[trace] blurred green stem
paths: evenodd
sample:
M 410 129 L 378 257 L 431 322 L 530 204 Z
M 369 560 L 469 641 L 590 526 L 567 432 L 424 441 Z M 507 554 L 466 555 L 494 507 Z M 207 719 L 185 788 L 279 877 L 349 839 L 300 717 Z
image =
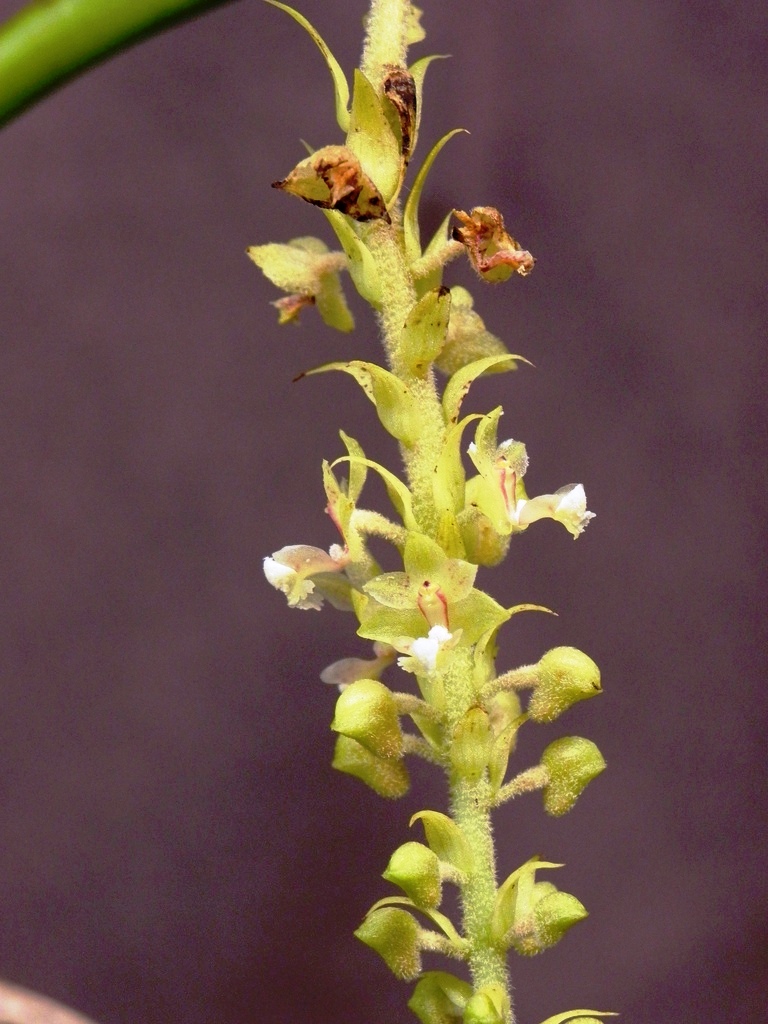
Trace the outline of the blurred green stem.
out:
M 0 27 L 0 126 L 67 79 L 117 50 L 181 21 L 222 5 L 230 0 L 34 0 Z

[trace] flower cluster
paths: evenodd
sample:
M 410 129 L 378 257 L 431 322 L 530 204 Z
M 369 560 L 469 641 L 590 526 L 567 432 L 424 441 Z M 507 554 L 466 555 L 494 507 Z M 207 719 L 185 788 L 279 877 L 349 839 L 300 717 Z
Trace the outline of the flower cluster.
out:
M 287 296 L 277 302 L 280 322 L 295 321 L 302 309 L 314 305 L 326 323 L 346 333 L 354 326 L 338 275 L 346 270 L 359 294 L 372 306 L 382 327 L 387 366 L 355 359 L 323 364 L 305 375 L 335 371 L 351 376 L 369 399 L 384 430 L 398 441 L 405 473 L 400 475 L 367 457 L 359 442 L 341 432 L 346 454 L 322 468 L 327 512 L 340 537 L 328 550 L 297 543 L 264 558 L 264 575 L 293 608 L 319 610 L 325 601 L 355 615 L 358 636 L 373 643 L 373 657 L 344 656 L 322 671 L 322 680 L 337 687 L 334 766 L 388 798 L 402 797 L 411 783 L 405 758 L 419 756 L 444 769 L 450 790 L 452 815 L 426 809 L 418 814 L 427 842 L 408 842 L 396 850 L 383 876 L 405 893 L 378 901 L 355 934 L 380 954 L 397 977 L 419 980 L 409 1006 L 424 1024 L 514 1024 L 504 958 L 509 948 L 528 956 L 552 946 L 587 913 L 576 898 L 535 877 L 537 871 L 559 867 L 532 857 L 497 887 L 489 815 L 494 807 L 523 793 L 540 790 L 547 813 L 565 814 L 605 766 L 597 747 L 581 737 L 562 737 L 547 746 L 538 763 L 506 779 L 518 732 L 527 722 L 545 726 L 601 690 L 599 670 L 591 659 L 570 647 L 554 648 L 533 665 L 496 673 L 496 634 L 516 613 L 536 606 L 504 606 L 476 585 L 480 566 L 495 566 L 509 554 L 511 538 L 541 519 L 552 518 L 578 539 L 592 518 L 581 483 L 529 498 L 525 483 L 530 459 L 522 441 L 497 439 L 502 409 L 464 414 L 463 400 L 479 377 L 514 370 L 528 360 L 511 353 L 485 326 L 467 289 L 442 284 L 448 262 L 463 252 L 482 281 L 495 283 L 531 273 L 535 260 L 506 230 L 500 211 L 487 207 L 450 211 L 431 240 L 422 246 L 417 213 L 427 173 L 453 131 L 434 144 L 401 204 L 404 178 L 417 141 L 424 79 L 431 57 L 405 66 L 405 46 L 423 37 L 417 10 L 404 0 L 373 2 L 362 68 L 355 72 L 352 88 L 322 39 L 303 17 L 276 0 L 268 0 L 299 22 L 316 42 L 332 74 L 338 123 L 345 140 L 314 150 L 273 186 L 320 209 L 338 238 L 338 252 L 313 237 L 251 247 L 248 255 Z M 472 984 L 441 971 L 422 972 L 421 952 L 438 951 L 468 963 Z M 360 504 L 369 471 L 383 479 L 392 507 L 388 515 Z M 445 881 L 459 886 L 463 933 L 439 908 Z M 371 538 L 383 539 L 393 547 L 399 568 L 383 572 L 371 548 Z M 374 61 L 378 31 L 402 48 Z M 415 681 L 416 692 L 398 692 L 382 680 L 399 669 L 406 686 Z M 544 1024 L 599 1017 L 595 1011 L 572 1011 Z M 384 27 L 393 11 L 403 18 L 400 36 Z

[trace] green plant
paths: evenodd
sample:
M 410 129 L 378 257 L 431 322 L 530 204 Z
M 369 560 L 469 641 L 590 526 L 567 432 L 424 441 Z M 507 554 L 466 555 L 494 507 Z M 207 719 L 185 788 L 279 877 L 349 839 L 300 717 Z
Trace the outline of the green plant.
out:
M 576 702 L 600 693 L 600 672 L 588 656 L 568 646 L 548 651 L 537 664 L 498 673 L 495 664 L 497 631 L 515 615 L 536 606 L 506 607 L 475 586 L 478 566 L 495 566 L 507 556 L 512 538 L 541 518 L 554 518 L 577 538 L 593 516 L 580 483 L 529 499 L 525 484 L 528 459 L 523 442 L 498 439 L 501 406 L 486 414 L 461 414 L 467 390 L 484 374 L 509 372 L 525 361 L 487 330 L 467 290 L 442 285 L 447 262 L 465 254 L 482 281 L 497 283 L 532 271 L 535 259 L 510 236 L 497 209 L 450 210 L 431 241 L 421 245 L 418 211 L 426 175 L 453 131 L 432 146 L 402 202 L 403 183 L 418 137 L 424 79 L 433 56 L 406 63 L 408 47 L 424 38 L 419 11 L 406 0 L 372 0 L 362 59 L 351 86 L 325 43 L 302 15 L 276 0 L 267 0 L 302 24 L 321 50 L 332 76 L 337 121 L 344 140 L 309 153 L 276 187 L 322 209 L 338 240 L 338 252 L 314 237 L 251 247 L 248 254 L 285 296 L 276 302 L 281 323 L 294 320 L 314 304 L 325 323 L 345 332 L 355 327 L 340 284 L 343 271 L 375 312 L 388 365 L 352 360 L 329 363 L 308 373 L 339 371 L 352 376 L 372 402 L 383 428 L 399 442 L 404 478 L 366 456 L 358 441 L 341 432 L 345 455 L 322 467 L 327 507 L 341 541 L 326 551 L 310 545 L 288 545 L 264 560 L 265 575 L 296 609 L 319 609 L 325 601 L 356 616 L 357 635 L 374 643 L 371 659 L 343 657 L 321 673 L 341 690 L 331 728 L 337 735 L 333 765 L 391 799 L 409 789 L 408 757 L 420 757 L 442 769 L 448 782 L 448 814 L 430 809 L 416 814 L 426 842 L 408 840 L 394 852 L 383 877 L 401 891 L 375 902 L 355 935 L 379 953 L 397 978 L 417 982 L 408 1006 L 424 1024 L 513 1024 L 507 953 L 533 955 L 551 947 L 587 913 L 580 901 L 538 876 L 560 866 L 532 857 L 498 885 L 490 816 L 497 806 L 523 793 L 541 790 L 546 813 L 560 815 L 571 809 L 584 788 L 606 766 L 595 744 L 580 737 L 564 736 L 548 744 L 538 764 L 506 778 L 518 732 L 526 723 L 549 725 Z M 383 478 L 395 515 L 384 515 L 360 504 L 369 470 Z M 468 966 L 469 981 L 443 971 L 422 971 L 423 950 L 437 951 Z M 403 564 L 397 571 L 382 572 L 369 546 L 373 536 L 388 541 Z M 443 884 L 457 885 L 463 919 L 457 926 L 440 909 Z M 394 667 L 414 679 L 418 693 L 394 691 L 381 680 Z M 608 1016 L 598 1011 L 574 1010 L 548 1018 L 547 1024 Z
M 345 454 L 322 469 L 327 509 L 340 537 L 328 552 L 310 545 L 289 545 L 264 560 L 265 575 L 296 609 L 320 609 L 325 601 L 356 616 L 357 634 L 373 643 L 372 658 L 345 657 L 325 668 L 321 677 L 341 690 L 331 727 L 337 735 L 333 765 L 391 799 L 409 790 L 408 757 L 420 757 L 443 771 L 448 784 L 448 813 L 427 809 L 414 815 L 425 841 L 407 840 L 394 851 L 382 877 L 400 891 L 374 903 L 356 933 L 402 979 L 416 982 L 408 1005 L 423 1024 L 514 1024 L 507 960 L 509 949 L 528 957 L 554 946 L 587 912 L 577 898 L 538 876 L 561 866 L 533 856 L 498 884 L 490 818 L 494 809 L 513 798 L 539 789 L 547 814 L 564 815 L 605 764 L 593 742 L 569 735 L 549 742 L 538 763 L 506 778 L 519 731 L 529 723 L 548 726 L 577 702 L 600 692 L 600 671 L 589 657 L 569 646 L 547 651 L 537 663 L 498 673 L 495 663 L 497 631 L 518 613 L 549 610 L 532 605 L 505 606 L 474 585 L 479 566 L 496 566 L 508 555 L 512 538 L 541 518 L 554 518 L 577 538 L 593 516 L 580 483 L 529 499 L 524 481 L 529 462 L 523 442 L 498 439 L 501 406 L 485 414 L 462 414 L 463 399 L 480 376 L 513 371 L 524 362 L 486 328 L 467 289 L 442 285 L 447 262 L 465 254 L 481 280 L 495 284 L 532 271 L 535 259 L 508 234 L 501 213 L 489 207 L 450 211 L 426 246 L 419 235 L 419 205 L 428 172 L 455 130 L 433 144 L 402 201 L 404 181 L 417 143 L 425 76 L 434 56 L 406 64 L 407 49 L 424 38 L 419 10 L 407 0 L 371 0 L 362 60 L 351 85 L 323 40 L 301 14 L 277 0 L 266 0 L 294 18 L 311 35 L 329 67 L 342 140 L 310 153 L 274 187 L 321 208 L 339 242 L 337 252 L 313 236 L 251 247 L 249 256 L 285 295 L 275 303 L 284 324 L 315 305 L 324 322 L 346 333 L 355 327 L 340 279 L 346 273 L 379 322 L 387 366 L 351 359 L 319 366 L 307 374 L 340 371 L 354 378 L 374 405 L 383 428 L 399 442 L 404 478 L 368 458 L 357 441 L 341 432 Z M 154 29 L 223 0 L 49 0 L 31 4 L 0 29 L 0 122 L 83 65 Z M 359 502 L 369 470 L 383 478 L 395 515 L 364 508 Z M 464 964 L 468 978 L 421 968 L 422 951 L 435 951 Z M 403 568 L 382 572 L 370 548 L 371 537 L 390 543 Z M 594 1023 L 606 1012 L 575 1009 L 549 1017 L 543 1024 Z M 440 908 L 444 884 L 458 887 L 462 919 L 457 926 Z M 381 678 L 400 668 L 418 692 L 393 691 Z

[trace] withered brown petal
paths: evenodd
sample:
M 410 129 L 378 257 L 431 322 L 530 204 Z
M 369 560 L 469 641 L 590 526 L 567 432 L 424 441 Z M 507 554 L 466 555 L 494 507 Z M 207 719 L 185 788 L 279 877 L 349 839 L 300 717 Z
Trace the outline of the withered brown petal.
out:
M 455 209 L 454 214 L 461 226 L 454 226 L 453 238 L 465 246 L 471 263 L 484 280 L 492 282 L 506 280 L 514 271 L 524 276 L 531 272 L 535 263 L 534 257 L 520 246 L 506 231 L 501 213 L 493 207 L 476 207 L 469 214 Z
M 315 304 L 315 297 L 310 295 L 290 294 L 270 303 L 277 309 L 279 314 L 278 323 L 282 325 L 289 322 L 298 323 L 300 312 L 306 307 Z
M 411 152 L 414 126 L 417 118 L 417 96 L 414 78 L 406 68 L 395 65 L 385 65 L 387 73 L 383 83 L 384 94 L 395 109 L 399 121 L 401 134 L 403 165 L 407 166 Z
M 274 182 L 272 186 L 297 196 L 324 209 L 335 209 L 358 221 L 383 219 L 389 222 L 390 218 L 383 198 L 374 184 L 362 169 L 359 160 L 347 147 L 335 145 L 322 148 L 298 164 L 284 180 Z

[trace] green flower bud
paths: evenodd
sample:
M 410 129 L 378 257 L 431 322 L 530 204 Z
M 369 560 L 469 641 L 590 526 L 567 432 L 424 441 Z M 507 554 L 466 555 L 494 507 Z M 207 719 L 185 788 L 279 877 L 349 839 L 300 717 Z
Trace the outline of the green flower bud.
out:
M 394 799 L 403 796 L 409 789 L 410 781 L 407 769 L 401 760 L 379 758 L 357 741 L 344 735 L 337 737 L 332 766 L 338 770 L 357 777 L 381 796 Z
M 439 859 L 433 851 L 423 844 L 416 842 L 407 842 L 394 851 L 382 878 L 399 886 L 420 907 L 437 908 L 441 902 L 442 888 Z
M 478 707 L 473 707 L 468 710 L 459 722 L 454 732 L 450 749 L 450 759 L 454 771 L 469 782 L 478 781 L 488 765 L 494 740 L 487 712 Z
M 404 910 L 390 907 L 376 909 L 368 915 L 362 924 L 354 933 L 357 938 L 379 953 L 395 976 L 403 980 L 411 980 L 419 975 L 421 968 L 421 960 L 419 938 L 420 927 L 411 914 Z
M 487 330 L 481 317 L 473 310 L 474 300 L 470 293 L 461 286 L 455 286 L 449 290 L 453 299 L 445 344 L 435 360 L 436 367 L 449 377 L 470 363 L 489 356 L 507 355 L 508 351 L 503 342 Z M 502 364 L 487 371 L 491 373 L 514 369 L 514 365 Z
M 425 973 L 416 985 L 408 1006 L 423 1024 L 452 1024 L 461 1019 L 465 1005 L 472 994 L 472 988 L 470 984 L 446 972 L 434 971 Z
M 396 704 L 391 692 L 384 684 L 372 679 L 360 679 L 347 686 L 337 700 L 334 718 L 330 726 L 333 731 L 356 740 L 372 753 L 382 758 L 401 758 L 403 747 L 402 736 Z
M 601 692 L 600 671 L 594 661 L 581 651 L 571 647 L 558 647 L 547 652 L 540 660 L 536 668 L 538 681 L 527 708 L 530 719 L 539 722 L 551 722 L 576 702 L 596 695 Z
M 534 897 L 536 901 L 531 914 L 517 925 L 512 934 L 512 944 L 519 954 L 531 956 L 535 955 L 556 944 L 568 929 L 589 915 L 578 899 L 570 894 L 558 890 L 549 882 L 540 882 L 534 888 Z
M 495 983 L 486 984 L 476 992 L 467 1003 L 464 1013 L 464 1024 L 502 1024 L 508 1019 L 509 1007 L 508 997 L 502 986 Z
M 467 561 L 479 565 L 490 567 L 497 565 L 507 556 L 511 536 L 499 534 L 488 517 L 472 504 L 461 515 L 459 520 L 462 540 L 464 545 Z
M 549 772 L 549 783 L 543 788 L 544 810 L 552 816 L 560 816 L 571 809 L 587 784 L 604 770 L 606 763 L 599 750 L 593 742 L 581 737 L 563 737 L 548 745 L 542 754 L 541 763 Z

